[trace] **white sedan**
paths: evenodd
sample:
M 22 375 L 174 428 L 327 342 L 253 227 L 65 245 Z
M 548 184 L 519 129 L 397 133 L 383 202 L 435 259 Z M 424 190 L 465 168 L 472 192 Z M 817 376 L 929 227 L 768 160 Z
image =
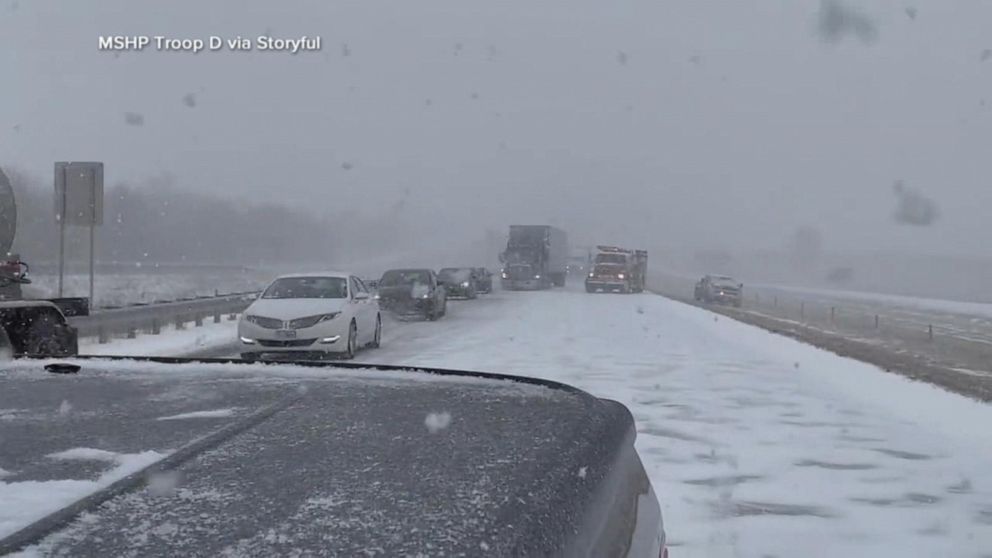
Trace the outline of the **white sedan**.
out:
M 379 347 L 381 340 L 381 318 L 378 304 L 362 281 L 356 275 L 345 273 L 323 272 L 282 276 L 274 280 L 243 313 L 238 325 L 242 359 L 256 359 L 267 355 L 301 358 L 318 358 L 333 355 L 351 359 L 361 346 Z

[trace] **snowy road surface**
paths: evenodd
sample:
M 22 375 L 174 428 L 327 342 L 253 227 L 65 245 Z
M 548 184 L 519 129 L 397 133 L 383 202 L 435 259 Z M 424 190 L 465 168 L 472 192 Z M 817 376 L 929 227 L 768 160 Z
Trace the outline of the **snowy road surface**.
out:
M 571 289 L 542 292 L 496 293 L 476 301 L 452 303 L 448 316 L 438 322 L 387 323 L 383 349 L 361 353 L 357 361 L 472 369 L 543 377 L 576 385 L 596 395 L 621 401 L 631 409 L 638 424 L 637 446 L 661 502 L 675 556 L 984 556 L 992 550 L 992 408 L 695 308 L 652 295 L 591 295 Z
M 675 556 L 981 556 L 992 551 L 992 435 L 992 408 L 978 403 L 695 308 L 652 295 L 598 295 L 562 291 L 498 293 L 474 302 L 454 304 L 449 316 L 437 323 L 400 323 L 387 330 L 383 349 L 361 354 L 358 361 L 474 369 L 543 377 L 576 385 L 594 394 L 626 403 L 638 421 L 637 447 L 660 498 Z

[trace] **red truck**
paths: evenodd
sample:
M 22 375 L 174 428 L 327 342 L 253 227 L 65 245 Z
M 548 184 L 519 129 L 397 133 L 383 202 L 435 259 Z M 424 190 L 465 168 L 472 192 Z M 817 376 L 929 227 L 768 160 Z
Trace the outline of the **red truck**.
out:
M 596 246 L 596 251 L 593 257 L 592 266 L 585 281 L 587 292 L 608 291 L 625 293 L 642 292 L 645 287 L 648 253 L 644 250 L 634 250 L 611 246 Z

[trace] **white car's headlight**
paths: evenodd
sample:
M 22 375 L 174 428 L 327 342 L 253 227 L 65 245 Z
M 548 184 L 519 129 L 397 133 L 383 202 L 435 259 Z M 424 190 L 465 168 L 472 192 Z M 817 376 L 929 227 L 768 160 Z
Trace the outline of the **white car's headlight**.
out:
M 461 286 L 465 288 L 468 288 L 470 284 L 468 281 L 465 281 L 461 283 Z
M 616 276 L 621 280 L 625 278 L 625 274 L 621 273 Z

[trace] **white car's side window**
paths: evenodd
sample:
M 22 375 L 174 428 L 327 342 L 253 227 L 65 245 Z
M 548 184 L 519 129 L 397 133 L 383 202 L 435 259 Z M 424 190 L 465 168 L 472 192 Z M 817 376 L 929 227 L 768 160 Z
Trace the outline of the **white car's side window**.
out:
M 356 278 L 357 280 L 358 287 L 360 291 L 360 292 L 369 293 L 370 291 L 364 282 L 361 278 Z

